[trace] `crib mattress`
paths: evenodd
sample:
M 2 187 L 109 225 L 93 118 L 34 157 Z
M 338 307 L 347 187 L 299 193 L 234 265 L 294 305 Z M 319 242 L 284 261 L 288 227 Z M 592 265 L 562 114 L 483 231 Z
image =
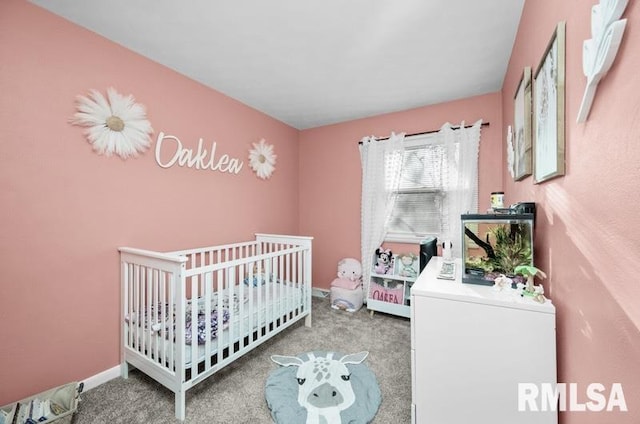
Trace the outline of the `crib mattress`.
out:
M 281 283 L 268 283 L 261 286 L 244 289 L 243 301 L 230 316 L 222 331 L 218 331 L 217 336 L 209 342 L 209 355 L 207 355 L 207 344 L 186 344 L 184 365 L 190 366 L 193 361 L 193 347 L 197 346 L 196 363 L 203 361 L 207 356 L 214 355 L 219 349 L 223 349 L 237 342 L 241 342 L 246 337 L 267 325 L 300 308 L 304 299 L 305 291 L 302 285 L 297 286 L 287 283 L 282 288 L 282 294 L 279 291 Z M 138 331 L 137 343 L 144 344 L 150 351 L 167 360 L 176 356 L 176 344 L 157 332 L 150 333 L 146 331 Z M 273 290 L 275 284 L 275 295 L 280 297 L 275 298 Z M 126 326 L 127 332 L 130 326 Z

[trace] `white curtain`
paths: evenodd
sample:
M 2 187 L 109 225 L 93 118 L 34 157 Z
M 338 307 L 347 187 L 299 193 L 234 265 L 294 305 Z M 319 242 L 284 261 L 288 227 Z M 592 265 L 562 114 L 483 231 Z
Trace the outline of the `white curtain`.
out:
M 362 139 L 359 147 L 360 151 L 362 170 L 361 234 L 361 258 L 363 273 L 363 283 L 364 297 L 366 301 L 373 264 L 372 261 L 375 250 L 383 243 L 387 230 L 387 224 L 393 210 L 396 194 L 400 180 L 404 150 L 404 133 L 396 135 L 393 132 L 388 140 L 377 140 L 373 137 L 366 137 Z
M 450 123 L 443 125 L 440 131 L 447 153 L 449 164 L 449 171 L 447 192 L 446 211 L 448 219 L 447 231 L 442 240 L 452 242 L 452 257 L 462 257 L 461 215 L 468 213 L 478 213 L 478 163 L 480 135 L 482 119 L 466 129 L 464 121 L 460 124 L 458 129 L 454 129 Z

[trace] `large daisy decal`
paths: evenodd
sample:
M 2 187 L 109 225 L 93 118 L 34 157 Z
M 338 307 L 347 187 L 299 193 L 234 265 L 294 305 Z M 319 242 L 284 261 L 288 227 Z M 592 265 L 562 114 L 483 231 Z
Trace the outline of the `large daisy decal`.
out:
M 257 175 L 260 179 L 269 179 L 275 168 L 276 156 L 273 151 L 273 145 L 266 144 L 264 139 L 262 139 L 257 143 L 252 143 L 254 148 L 249 151 L 249 164 L 251 168 Z
M 149 148 L 153 131 L 150 123 L 146 118 L 146 112 L 144 106 L 136 102 L 132 95 L 126 96 L 121 95 L 113 88 L 108 88 L 106 99 L 98 90 L 91 90 L 88 96 L 77 95 L 77 110 L 70 122 L 75 125 L 86 127 L 85 134 L 95 151 L 99 154 L 109 156 L 115 153 L 125 159 L 131 156 L 135 157 Z

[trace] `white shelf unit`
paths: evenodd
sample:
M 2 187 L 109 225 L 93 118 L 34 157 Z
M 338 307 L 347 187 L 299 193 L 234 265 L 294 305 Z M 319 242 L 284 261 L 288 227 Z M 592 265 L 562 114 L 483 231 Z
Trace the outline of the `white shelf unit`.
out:
M 408 277 L 392 274 L 379 274 L 372 273 L 370 280 L 382 285 L 384 280 L 390 280 L 400 282 L 404 285 L 403 299 L 401 304 L 394 303 L 376 299 L 371 297 L 371 289 L 367 295 L 367 307 L 373 315 L 376 311 L 409 318 L 411 317 L 411 311 L 410 307 L 411 297 L 410 295 L 412 286 L 416 280 L 415 278 Z
M 486 423 L 557 424 L 557 411 L 519 411 L 518 383 L 553 384 L 557 383 L 556 366 L 556 345 L 555 308 L 550 301 L 541 304 L 527 297 L 523 298 L 510 291 L 500 293 L 492 287 L 461 283 L 461 261 L 456 260 L 456 280 L 437 279 L 442 259 L 434 256 L 419 276 L 411 290 L 412 424 L 443 423 L 453 424 Z

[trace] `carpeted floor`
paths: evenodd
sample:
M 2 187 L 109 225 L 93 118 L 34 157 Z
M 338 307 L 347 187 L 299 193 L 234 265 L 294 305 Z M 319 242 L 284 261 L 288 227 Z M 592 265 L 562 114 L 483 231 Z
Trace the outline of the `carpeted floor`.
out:
M 410 323 L 408 319 L 377 313 L 372 318 L 365 307 L 354 314 L 330 309 L 329 300 L 313 297 L 313 328 L 306 328 L 301 322 L 263 344 L 187 392 L 185 423 L 243 423 L 262 424 L 273 423 L 264 398 L 264 385 L 269 372 L 278 366 L 269 359 L 271 354 L 295 355 L 309 351 L 336 351 L 347 354 L 366 350 L 371 352 L 365 362 L 376 375 L 382 394 L 382 403 L 373 422 L 401 424 L 410 422 L 411 412 Z M 127 380 L 121 378 L 115 379 L 83 394 L 78 411 L 73 420 L 74 424 L 129 423 L 177 423 L 174 414 L 174 393 L 134 369 Z

